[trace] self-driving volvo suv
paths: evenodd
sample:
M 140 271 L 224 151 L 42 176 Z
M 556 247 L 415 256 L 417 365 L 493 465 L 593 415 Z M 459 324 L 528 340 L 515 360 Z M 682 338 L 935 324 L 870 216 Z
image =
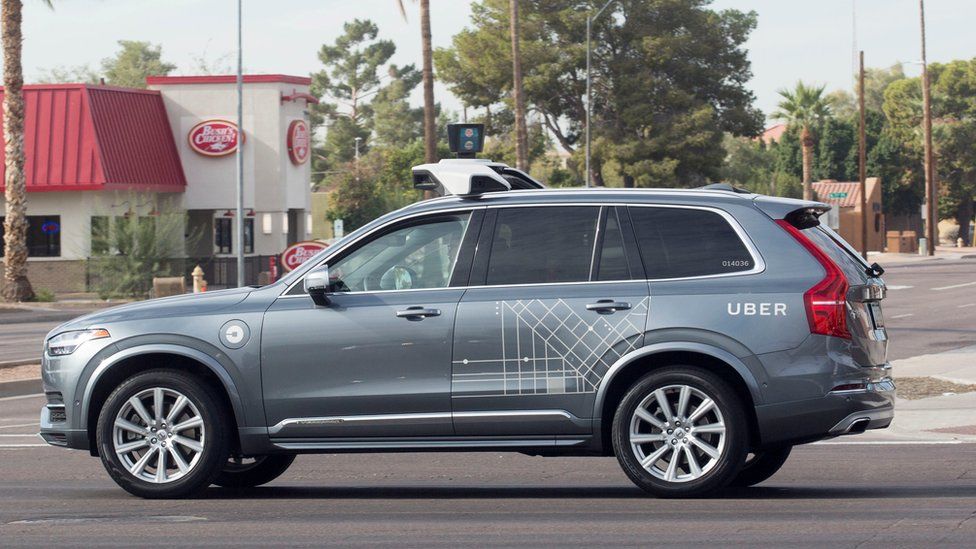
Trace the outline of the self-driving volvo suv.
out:
M 782 466 L 794 445 L 889 426 L 894 410 L 881 304 L 886 292 L 879 266 L 868 266 L 821 218 L 829 205 L 748 194 L 726 186 L 690 190 L 530 189 L 486 163 L 447 161 L 414 169 L 415 185 L 446 194 L 388 214 L 352 233 L 273 284 L 141 302 L 81 317 L 50 332 L 43 351 L 43 383 L 48 402 L 41 412 L 41 434 L 50 444 L 91 451 L 123 489 L 142 497 L 183 497 L 212 485 L 250 487 L 278 478 L 300 453 L 415 451 L 512 451 L 530 454 L 616 456 L 625 473 L 646 492 L 663 497 L 694 496 L 765 481 Z

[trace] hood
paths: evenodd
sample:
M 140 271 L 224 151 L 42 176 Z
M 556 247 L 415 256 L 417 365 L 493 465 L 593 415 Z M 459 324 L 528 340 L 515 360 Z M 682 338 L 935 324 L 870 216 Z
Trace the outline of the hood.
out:
M 122 321 L 128 322 L 161 317 L 187 316 L 213 313 L 237 304 L 244 300 L 255 288 L 244 287 L 203 293 L 183 295 L 142 301 L 99 310 L 79 317 L 62 324 L 50 332 L 49 336 L 60 332 L 98 327 Z

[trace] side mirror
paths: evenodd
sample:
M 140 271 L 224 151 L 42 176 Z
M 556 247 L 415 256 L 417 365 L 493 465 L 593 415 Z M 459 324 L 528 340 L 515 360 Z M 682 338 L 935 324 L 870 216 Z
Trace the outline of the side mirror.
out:
M 328 307 L 329 301 L 327 295 L 330 289 L 331 284 L 328 265 L 321 265 L 310 270 L 305 276 L 303 283 L 304 289 L 310 296 L 317 306 Z

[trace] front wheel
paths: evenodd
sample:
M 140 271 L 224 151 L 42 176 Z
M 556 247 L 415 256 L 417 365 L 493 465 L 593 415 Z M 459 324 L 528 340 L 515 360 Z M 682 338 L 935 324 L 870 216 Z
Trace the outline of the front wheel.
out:
M 247 457 L 235 456 L 231 457 L 213 483 L 226 488 L 250 488 L 268 483 L 282 475 L 291 465 L 295 459 L 295 454 L 277 454 L 273 455 Z
M 199 379 L 181 371 L 158 369 L 137 374 L 124 381 L 110 394 L 99 415 L 96 436 L 101 460 L 112 479 L 126 491 L 143 498 L 170 498 L 191 496 L 209 486 L 222 467 L 228 454 L 227 426 L 229 420 L 219 399 L 209 387 Z
M 691 366 L 675 366 L 653 372 L 640 379 L 626 394 L 619 405 L 614 418 L 612 437 L 615 453 L 624 471 L 633 482 L 646 491 L 658 497 L 695 497 L 726 487 L 738 473 L 746 457 L 748 429 L 742 403 L 732 388 L 719 377 L 704 369 Z

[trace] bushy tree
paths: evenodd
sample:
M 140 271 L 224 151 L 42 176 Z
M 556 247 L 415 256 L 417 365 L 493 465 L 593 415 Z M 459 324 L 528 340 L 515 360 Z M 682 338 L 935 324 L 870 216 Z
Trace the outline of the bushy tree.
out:
M 146 76 L 170 74 L 177 67 L 173 64 L 162 61 L 161 46 L 142 41 L 120 40 L 118 43 L 121 49 L 112 57 L 102 60 L 102 71 L 107 84 L 124 87 L 146 88 Z
M 91 267 L 94 274 L 96 290 L 101 298 L 118 297 L 147 297 L 152 286 L 152 278 L 162 276 L 170 276 L 182 274 L 172 260 L 182 255 L 184 241 L 197 239 L 200 235 L 188 235 L 184 233 L 186 222 L 185 213 L 167 212 L 149 216 L 128 215 L 111 218 L 109 225 L 93 232 Z
M 602 155 L 593 154 L 594 182 L 604 182 L 603 166 L 613 165 L 625 184 L 677 186 L 696 185 L 717 177 L 724 155 L 721 149 L 722 132 L 752 136 L 761 130 L 761 118 L 744 83 L 751 77 L 749 61 L 742 46 L 755 24 L 755 14 L 735 10 L 711 11 L 708 0 L 618 0 L 594 26 L 594 77 L 592 133 L 595 145 L 602 140 Z M 521 52 L 526 103 L 567 153 L 579 151 L 585 116 L 585 23 L 588 13 L 605 2 L 573 0 L 525 0 L 520 3 Z M 435 60 L 440 76 L 464 104 L 493 113 L 503 110 L 512 90 L 512 68 L 508 0 L 485 0 L 472 5 L 472 27 L 456 34 L 451 48 L 436 51 Z

